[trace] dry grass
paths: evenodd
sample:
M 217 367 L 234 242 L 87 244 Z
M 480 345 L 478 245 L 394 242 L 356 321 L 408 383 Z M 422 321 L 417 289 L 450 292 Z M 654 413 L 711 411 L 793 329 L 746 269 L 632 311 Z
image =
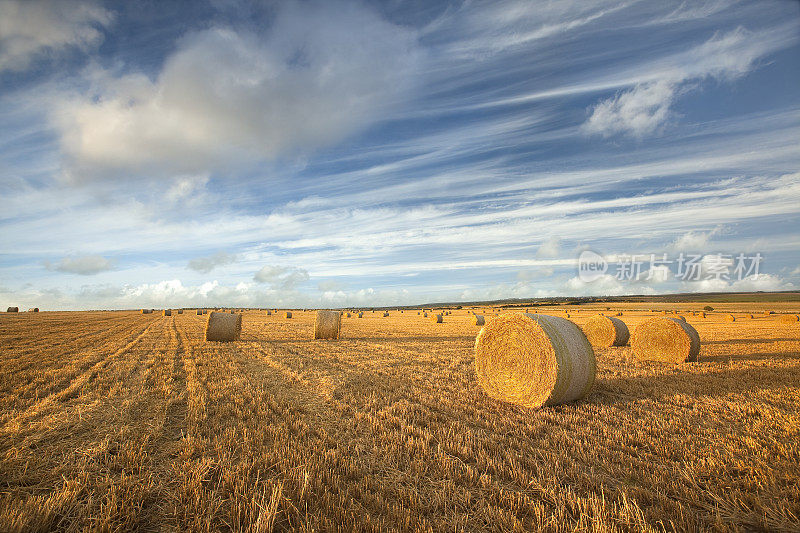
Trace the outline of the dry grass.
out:
M 4 379 L 0 381 L 0 531 L 233 531 L 262 530 L 574 531 L 747 530 L 797 531 L 800 527 L 800 332 L 774 317 L 730 324 L 718 313 L 694 324 L 703 340 L 699 361 L 678 366 L 638 361 L 629 347 L 599 348 L 597 380 L 591 393 L 580 402 L 535 410 L 516 407 L 487 398 L 475 380 L 473 348 L 476 328 L 466 308 L 439 325 L 417 317 L 379 318 L 377 312 L 347 323 L 348 337 L 332 344 L 308 340 L 315 313 L 296 312 L 296 320 L 246 311 L 240 340 L 232 343 L 204 343 L 204 317 L 188 313 L 170 318 L 130 312 L 44 313 L 0 316 L 0 345 Z M 633 305 L 621 308 L 631 329 L 653 315 Z M 570 307 L 574 322 L 582 325 L 602 308 Z M 759 311 L 757 307 L 728 305 L 719 312 Z M 670 304 L 686 314 L 703 306 Z M 772 304 L 779 313 L 797 313 L 798 308 Z

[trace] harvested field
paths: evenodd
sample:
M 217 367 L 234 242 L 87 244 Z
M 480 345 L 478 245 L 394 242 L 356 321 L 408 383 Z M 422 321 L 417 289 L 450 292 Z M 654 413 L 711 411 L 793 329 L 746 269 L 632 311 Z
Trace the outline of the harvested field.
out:
M 454 310 L 442 324 L 413 313 L 366 313 L 362 319 L 342 317 L 342 338 L 336 342 L 313 341 L 315 311 L 294 311 L 293 319 L 245 310 L 240 340 L 228 343 L 204 342 L 205 316 L 188 313 L 166 316 L 136 312 L 53 312 L 0 314 L 0 354 L 4 377 L 0 389 L 0 531 L 89 529 L 162 531 L 271 530 L 549 530 L 800 530 L 800 327 L 759 310 L 757 304 L 728 304 L 702 318 L 691 315 L 704 305 L 672 303 L 701 334 L 700 361 L 678 365 L 636 360 L 628 346 L 597 348 L 597 377 L 593 391 L 581 402 L 532 410 L 501 403 L 483 393 L 475 378 L 474 343 L 479 329 L 471 310 L 492 319 L 485 307 Z M 608 305 L 536 308 L 534 312 L 564 317 L 565 309 L 580 327 Z M 648 304 L 612 306 L 630 329 L 659 313 Z M 725 316 L 732 313 L 757 313 L 753 319 L 729 323 Z M 797 313 L 797 306 L 768 304 L 782 313 Z

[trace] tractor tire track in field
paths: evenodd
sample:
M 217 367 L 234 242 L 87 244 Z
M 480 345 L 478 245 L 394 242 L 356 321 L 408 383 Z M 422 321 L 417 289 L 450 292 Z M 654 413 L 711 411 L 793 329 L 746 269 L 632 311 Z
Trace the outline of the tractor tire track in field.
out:
M 187 376 L 185 368 L 187 356 L 191 354 L 192 349 L 183 332 L 179 331 L 173 319 L 170 330 L 171 334 L 170 345 L 175 341 L 175 346 L 172 363 L 172 387 L 171 396 L 167 403 L 164 425 L 164 435 L 171 440 L 177 440 L 181 438 L 187 428 L 188 405 Z
M 142 340 L 158 322 L 154 321 L 146 325 L 144 329 L 122 347 L 110 354 L 102 355 L 99 359 L 95 359 L 91 366 L 70 380 L 65 387 L 40 399 L 17 416 L 6 422 L 0 432 L 0 436 L 7 436 L 21 431 L 23 426 L 29 426 L 32 421 L 43 416 L 50 410 L 60 408 L 57 404 L 65 402 L 80 394 L 80 389 L 91 382 L 115 359 L 128 352 Z

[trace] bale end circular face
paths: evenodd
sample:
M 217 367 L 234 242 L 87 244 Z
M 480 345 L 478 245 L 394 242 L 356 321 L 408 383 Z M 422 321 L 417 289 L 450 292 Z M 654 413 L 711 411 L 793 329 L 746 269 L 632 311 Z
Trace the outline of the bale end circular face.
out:
M 619 318 L 600 315 L 596 315 L 585 324 L 582 329 L 592 346 L 604 347 L 619 346 L 625 346 L 628 342 L 630 336 L 629 331 L 625 323 Z
M 596 370 L 594 352 L 584 334 L 575 324 L 562 318 L 544 315 L 506 314 L 487 322 L 477 335 L 475 346 L 477 379 L 484 391 L 492 398 L 527 407 L 538 407 L 574 401 L 585 396 L 593 386 Z
M 338 311 L 317 310 L 316 314 L 314 332 L 314 339 L 340 339 L 341 323 L 341 313 Z
M 700 339 L 696 330 L 686 322 L 673 318 L 656 317 L 645 321 L 635 328 L 631 341 L 631 346 L 636 356 L 643 360 L 660 361 L 676 363 L 697 361 L 700 349 Z
M 242 327 L 242 315 L 218 312 L 211 312 L 208 317 L 205 333 L 206 341 L 229 342 L 239 340 Z

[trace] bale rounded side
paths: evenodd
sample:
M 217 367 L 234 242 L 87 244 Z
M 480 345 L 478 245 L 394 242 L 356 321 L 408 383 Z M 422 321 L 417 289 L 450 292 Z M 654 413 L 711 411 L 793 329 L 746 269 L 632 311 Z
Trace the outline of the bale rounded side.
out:
M 285 318 L 290 319 L 292 318 L 292 312 L 287 311 L 285 314 Z
M 492 398 L 527 407 L 538 407 L 574 401 L 584 397 L 591 389 L 595 380 L 596 366 L 595 356 L 590 344 L 578 326 L 563 318 L 545 315 L 510 313 L 489 320 L 477 335 L 475 345 L 477 379 L 484 391 Z
M 33 312 L 37 313 L 39 312 L 39 308 L 38 307 L 28 308 L 28 312 Z
M 628 342 L 630 335 L 629 331 L 625 323 L 619 318 L 600 315 L 595 315 L 581 328 L 592 346 L 604 347 L 617 346 L 625 346 Z
M 239 340 L 242 327 L 242 315 L 219 312 L 210 312 L 205 331 L 205 337 L 207 341 L 228 342 Z
M 483 315 L 474 315 L 475 323 L 475 325 L 480 326 L 486 325 L 485 324 L 485 319 Z
M 169 309 L 165 309 L 167 310 L 163 310 L 163 316 L 172 316 L 172 311 Z
M 314 339 L 340 339 L 341 323 L 341 314 L 339 311 L 319 310 L 316 313 L 314 332 Z
M 700 349 L 700 339 L 696 330 L 686 322 L 673 318 L 656 317 L 643 322 L 636 327 L 631 338 L 631 346 L 635 355 L 639 358 L 645 360 L 662 361 L 676 363 L 697 361 Z
M 437 314 L 433 316 L 432 321 L 436 323 L 443 323 L 443 315 L 441 314 Z

